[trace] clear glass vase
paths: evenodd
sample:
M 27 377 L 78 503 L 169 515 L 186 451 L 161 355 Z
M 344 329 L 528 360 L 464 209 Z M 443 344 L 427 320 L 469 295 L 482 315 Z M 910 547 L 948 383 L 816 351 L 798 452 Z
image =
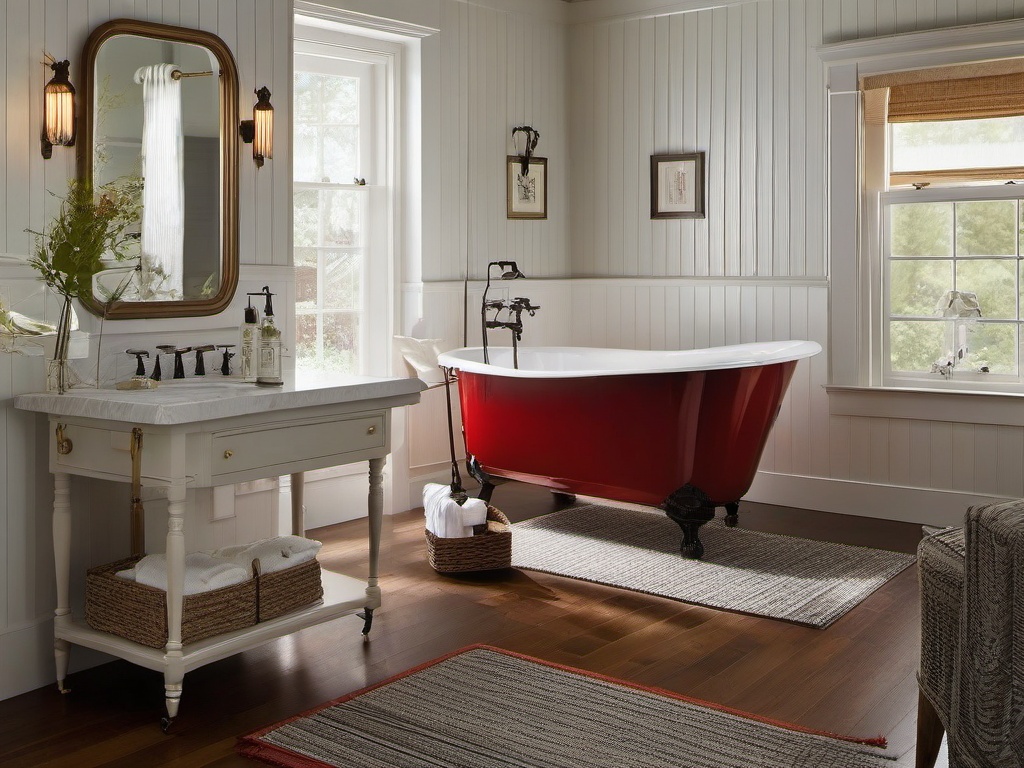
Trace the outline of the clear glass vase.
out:
M 63 394 L 70 388 L 70 371 L 68 361 L 68 355 L 73 311 L 70 297 L 65 295 L 56 328 L 56 338 L 53 358 L 47 362 L 46 381 L 47 391 Z

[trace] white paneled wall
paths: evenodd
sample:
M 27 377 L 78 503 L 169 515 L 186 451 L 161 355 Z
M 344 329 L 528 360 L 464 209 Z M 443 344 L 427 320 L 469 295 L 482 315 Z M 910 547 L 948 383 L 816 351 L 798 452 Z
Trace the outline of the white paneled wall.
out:
M 827 348 L 829 288 L 826 244 L 825 73 L 815 49 L 823 43 L 1024 16 L 1024 2 L 985 0 L 761 0 L 657 17 L 586 20 L 587 3 L 573 9 L 570 39 L 572 190 L 571 228 L 572 270 L 572 280 L 572 341 L 579 344 L 647 348 L 684 348 L 775 338 L 813 338 Z M 830 416 L 827 393 L 828 359 L 824 354 L 800 365 L 765 453 L 751 497 L 886 517 L 953 522 L 965 495 L 1024 495 L 1024 429 L 933 420 Z M 707 219 L 652 221 L 649 216 L 649 156 L 655 153 L 707 152 Z M 894 496 L 892 486 L 924 490 Z
M 25 229 L 42 230 L 56 210 L 68 177 L 75 173 L 75 149 L 56 147 L 48 162 L 40 156 L 41 93 L 51 73 L 42 64 L 43 51 L 71 61 L 72 82 L 82 83 L 81 51 L 90 30 L 114 17 L 140 19 L 206 30 L 222 37 L 234 54 L 239 72 L 239 109 L 243 117 L 251 112 L 254 89 L 265 84 L 271 89 L 279 128 L 275 141 L 277 157 L 257 172 L 245 149 L 240 150 L 239 244 L 243 275 L 281 286 L 282 295 L 290 295 L 290 177 L 291 3 L 275 0 L 9 0 L 0 6 L 0 234 L 0 299 L 5 307 L 54 321 L 56 307 L 30 269 L 11 265 L 30 256 L 33 241 Z M 0 353 L 0 511 L 0 612 L 0 699 L 53 680 L 52 615 L 54 600 L 50 514 L 52 487 L 45 449 L 48 437 L 41 417 L 12 409 L 12 396 L 44 388 L 42 359 Z M 128 546 L 124 523 L 128 500 L 123 488 L 76 479 L 72 488 L 75 498 L 73 572 L 125 555 Z M 123 378 L 131 369 L 123 350 L 137 340 L 150 349 L 157 343 L 232 342 L 241 309 L 212 318 L 108 322 L 103 329 L 103 377 L 108 379 Z M 190 543 L 243 540 L 269 534 L 268 526 L 276 519 L 276 493 L 245 488 L 238 500 L 238 517 L 209 523 L 210 493 L 197 493 L 197 515 L 189 531 Z M 165 517 L 156 501 L 149 506 L 150 532 L 160 550 Z M 99 655 L 77 648 L 73 654 L 73 669 L 96 661 Z M 76 579 L 75 605 L 81 607 L 81 582 Z M 83 324 L 97 332 L 95 319 L 82 317 Z

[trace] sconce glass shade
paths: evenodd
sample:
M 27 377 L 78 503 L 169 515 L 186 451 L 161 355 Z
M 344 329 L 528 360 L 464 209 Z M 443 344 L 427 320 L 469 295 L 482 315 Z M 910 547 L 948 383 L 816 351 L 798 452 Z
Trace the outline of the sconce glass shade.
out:
M 64 146 L 74 146 L 76 129 L 75 111 L 75 90 L 69 79 L 69 61 L 54 61 L 50 66 L 55 75 L 44 87 L 44 156 L 48 157 L 46 144 Z
M 265 86 L 256 91 L 258 100 L 253 109 L 254 134 L 253 141 L 253 157 L 258 167 L 262 167 L 264 159 L 273 159 L 273 107 L 270 102 L 271 93 Z

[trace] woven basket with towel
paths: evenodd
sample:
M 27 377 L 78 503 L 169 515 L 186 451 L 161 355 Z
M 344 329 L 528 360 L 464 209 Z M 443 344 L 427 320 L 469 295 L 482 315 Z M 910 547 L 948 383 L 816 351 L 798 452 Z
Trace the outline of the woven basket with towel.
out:
M 452 369 L 443 368 L 448 410 L 448 423 L 452 473 L 451 485 L 428 484 L 424 487 L 423 498 L 426 522 L 425 531 L 430 566 L 440 573 L 454 573 L 502 569 L 511 567 L 511 529 L 509 521 L 503 513 L 483 500 L 470 498 L 463 489 L 454 446 L 454 432 L 450 388 L 453 377 Z
M 283 536 L 209 552 L 195 552 L 186 556 L 185 564 L 182 624 L 182 643 L 187 644 L 212 636 L 252 626 L 316 602 L 323 597 L 320 566 L 316 558 L 321 543 L 295 536 Z M 132 557 L 89 569 L 86 579 L 86 621 L 92 627 L 150 647 L 159 648 L 166 644 L 168 634 L 166 603 L 167 566 L 164 554 Z

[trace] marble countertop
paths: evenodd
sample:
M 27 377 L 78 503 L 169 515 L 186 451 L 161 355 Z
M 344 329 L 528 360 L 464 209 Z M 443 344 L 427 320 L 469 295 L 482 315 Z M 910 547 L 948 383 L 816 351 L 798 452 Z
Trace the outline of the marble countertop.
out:
M 206 379 L 194 378 L 163 382 L 154 390 L 76 389 L 63 394 L 37 393 L 18 395 L 14 402 L 15 408 L 61 416 L 73 416 L 154 425 L 176 425 L 263 412 L 404 396 L 411 403 L 418 402 L 419 394 L 427 386 L 417 378 L 384 378 L 361 376 L 336 376 L 317 381 L 288 382 L 282 387 L 265 387 L 232 379 L 210 377 Z

